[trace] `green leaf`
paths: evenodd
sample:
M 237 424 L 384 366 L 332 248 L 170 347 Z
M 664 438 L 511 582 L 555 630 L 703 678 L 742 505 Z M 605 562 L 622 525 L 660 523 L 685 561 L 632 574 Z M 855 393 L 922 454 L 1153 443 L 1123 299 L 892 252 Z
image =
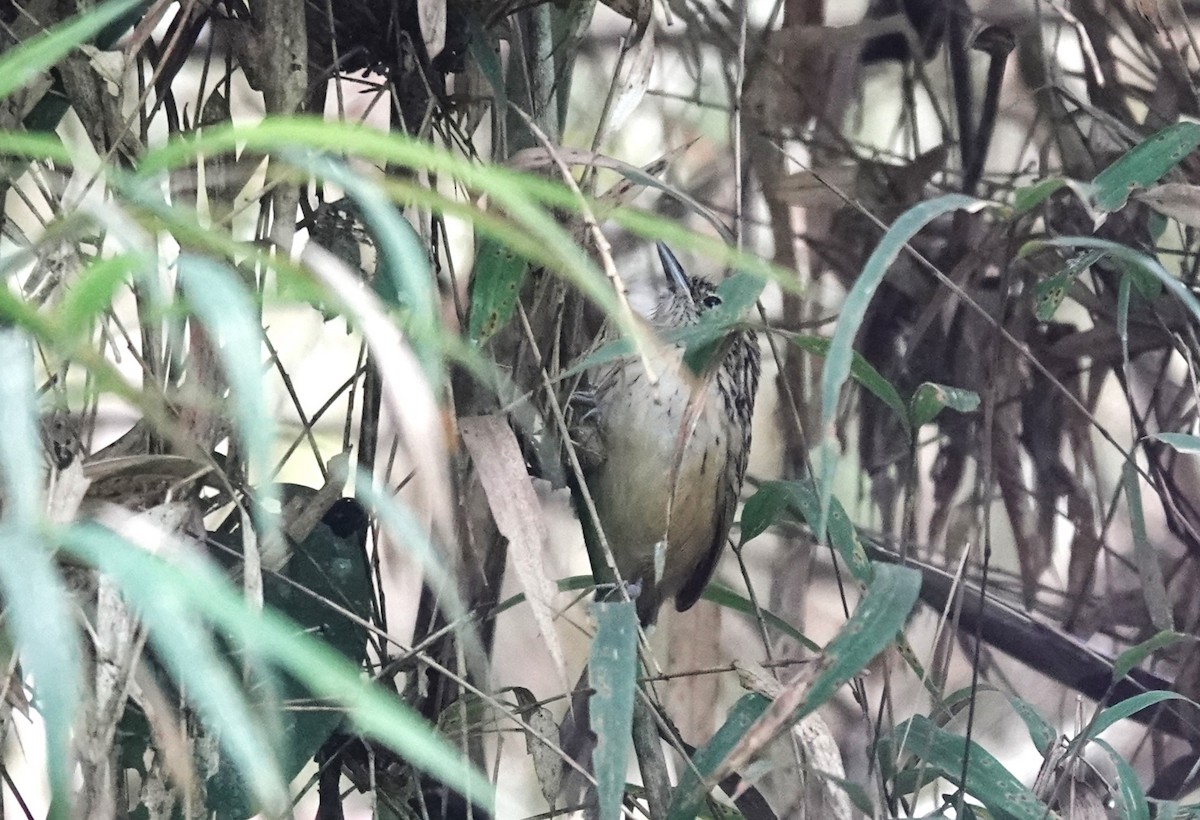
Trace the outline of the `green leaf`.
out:
M 1045 757 L 1058 739 L 1058 734 L 1052 725 L 1047 722 L 1032 704 L 1014 695 L 1008 695 L 1008 701 L 1025 724 L 1036 749 Z
M 667 339 L 682 341 L 685 346 L 683 361 L 693 373 L 700 374 L 705 372 L 712 363 L 712 358 L 722 350 L 724 340 L 740 323 L 747 310 L 755 304 L 765 285 L 765 281 L 759 276 L 743 272 L 737 272 L 720 283 L 715 291 L 722 301 L 716 308 L 706 311 L 697 324 L 679 329 L 669 334 L 665 334 Z
M 827 646 L 820 661 L 821 670 L 808 689 L 803 705 L 793 716 L 793 722 L 814 711 L 830 699 L 842 685 L 858 674 L 885 648 L 894 641 L 916 603 L 922 581 L 920 573 L 913 569 L 897 565 L 881 564 L 874 566 L 874 577 L 851 617 Z
M 810 479 L 761 482 L 754 495 L 747 500 L 743 508 L 740 526 L 742 545 L 761 534 L 786 512 L 795 520 L 802 521 L 815 528 L 819 513 L 819 503 L 815 486 Z M 864 584 L 870 584 L 873 577 L 872 565 L 862 545 L 856 529 L 840 503 L 833 498 L 828 517 L 828 535 L 831 543 L 850 570 L 855 579 Z
M 0 59 L 0 99 L 5 99 L 15 91 L 22 88 L 44 71 L 53 66 L 75 48 L 97 36 L 104 29 L 144 4 L 143 0 L 110 0 L 81 15 L 44 32 L 29 38 L 19 45 L 6 51 Z
M 69 168 L 72 163 L 72 157 L 60 138 L 55 134 L 46 134 L 8 131 L 0 130 L 0 156 L 45 160 L 49 160 Z M 15 178 L 14 169 L 10 168 L 5 172 Z
M 1070 261 L 1064 270 L 1036 284 L 1033 289 L 1033 296 L 1035 304 L 1035 315 L 1039 321 L 1046 322 L 1051 320 L 1064 299 L 1069 288 L 1078 276 L 1104 257 L 1104 252 L 1095 250 L 1079 255 Z
M 65 335 L 78 339 L 88 332 L 92 321 L 102 313 L 110 308 L 117 292 L 130 281 L 131 275 L 146 267 L 148 260 L 143 255 L 134 253 L 126 253 L 95 260 L 84 269 L 77 280 L 68 288 L 56 312 L 55 322 Z
M 591 685 L 595 691 L 590 705 L 591 727 L 598 739 L 593 755 L 601 820 L 614 820 L 620 816 L 628 754 L 630 749 L 637 666 L 637 617 L 635 604 L 631 601 L 595 602 L 597 630 L 589 656 L 588 673 Z
M 992 755 L 974 742 L 968 743 L 964 738 L 940 728 L 927 718 L 918 715 L 899 725 L 878 744 L 877 753 L 880 758 L 894 759 L 902 753 L 912 754 L 938 775 L 961 787 L 968 794 L 979 800 L 994 817 L 1016 820 L 1053 820 L 1059 816 L 1044 805 Z M 967 755 L 966 781 L 963 783 L 963 760 Z M 928 783 L 932 779 L 929 772 L 919 782 Z
M 820 425 L 822 440 L 820 448 L 817 485 L 820 501 L 818 524 L 814 528 L 818 534 L 824 533 L 832 492 L 832 486 L 839 446 L 834 432 L 836 416 L 842 388 L 850 374 L 854 342 L 875 292 L 890 267 L 910 240 L 927 224 L 945 214 L 964 209 L 973 211 L 984 207 L 985 202 L 959 194 L 948 194 L 916 205 L 901 215 L 887 232 L 868 259 L 860 275 L 847 295 L 835 326 L 821 379 L 820 399 L 821 403 Z
M 302 631 L 320 638 L 355 666 L 361 668 L 367 657 L 367 629 L 362 623 L 370 617 L 371 583 L 364 544 L 369 521 L 365 511 L 352 499 L 339 499 L 303 541 L 295 545 L 280 575 L 263 573 L 263 604 L 294 620 Z M 280 761 L 284 779 L 290 782 L 315 755 L 344 717 L 340 709 L 311 703 L 308 690 L 291 675 L 282 675 L 277 700 L 284 705 L 280 719 Z M 207 784 L 208 807 L 219 817 L 247 817 L 253 812 L 246 781 L 226 755 L 221 758 L 220 767 Z M 241 515 L 235 510 L 211 537 L 231 550 L 216 552 L 220 563 L 240 573 Z M 288 498 L 311 498 L 315 490 L 288 484 Z
M 706 600 L 721 606 L 751 617 L 756 617 L 755 607 L 749 599 L 714 581 L 707 585 L 702 596 Z M 765 625 L 791 638 L 813 652 L 820 652 L 820 647 L 784 619 L 770 611 L 760 607 L 757 611 L 761 615 Z
M 1113 666 L 1113 682 L 1119 681 L 1148 657 L 1159 650 L 1186 640 L 1197 641 L 1197 636 L 1166 630 L 1160 632 L 1148 639 L 1122 652 L 1115 660 Z
M 274 415 L 269 411 L 263 389 L 261 355 L 261 327 L 256 309 L 236 273 L 223 264 L 207 258 L 184 253 L 178 261 L 179 278 L 185 300 L 208 332 L 230 388 L 229 395 L 236 430 L 246 451 L 250 476 L 270 476 L 272 471 L 271 452 L 275 437 Z M 274 528 L 274 519 L 261 516 L 263 506 L 255 507 L 260 514 L 257 520 L 260 538 L 265 538 Z M 268 483 L 263 489 L 265 501 L 274 488 Z
M 239 682 L 239 678 L 218 650 L 212 635 L 199 618 L 198 592 L 215 576 L 215 570 L 193 555 L 184 578 L 168 578 L 165 565 L 152 566 L 153 556 L 127 543 L 113 532 L 94 524 L 82 524 L 67 531 L 62 538 L 64 548 L 112 577 L 145 626 L 152 649 L 179 690 L 197 712 L 207 729 L 219 739 L 222 748 L 244 775 L 259 807 L 270 814 L 284 811 L 291 804 L 269 727 L 278 725 L 273 719 L 263 719 L 261 703 L 252 706 Z M 190 592 L 181 588 L 182 582 L 192 584 Z M 228 597 L 237 595 L 228 589 L 223 591 Z
M 1046 201 L 1054 194 L 1064 188 L 1068 188 L 1074 192 L 1081 202 L 1090 203 L 1094 197 L 1094 189 L 1091 184 L 1059 177 L 1051 177 L 1030 186 L 1018 188 L 1014 195 L 1014 208 L 1018 214 L 1024 214 Z
M 1150 820 L 1150 810 L 1145 793 L 1131 765 L 1107 742 L 1098 739 L 1093 742 L 1105 750 L 1113 764 L 1116 771 L 1118 784 L 1116 799 L 1116 806 L 1120 820 Z
M 1072 741 L 1073 746 L 1092 740 L 1114 724 L 1135 714 L 1143 709 L 1168 700 L 1182 700 L 1200 708 L 1200 704 L 1175 692 L 1163 690 L 1156 690 L 1139 694 L 1104 709 L 1094 719 L 1085 732 Z
M 34 680 L 36 707 L 44 722 L 53 817 L 70 818 L 73 767 L 70 738 L 81 694 L 81 677 L 78 639 L 71 603 L 38 525 L 42 507 L 42 469 L 37 428 L 32 353 L 27 337 L 15 328 L 0 329 L 0 470 L 3 480 L 3 505 L 0 529 L 0 586 L 5 606 L 5 626 L 18 651 L 24 672 Z
M 1082 248 L 1091 248 L 1102 251 L 1108 256 L 1124 261 L 1140 271 L 1158 280 L 1165 288 L 1179 299 L 1198 321 L 1200 321 L 1200 302 L 1193 293 L 1174 276 L 1169 273 L 1155 258 L 1115 242 L 1089 237 L 1061 237 L 1052 239 L 1027 242 L 1019 252 L 1019 256 L 1024 257 L 1047 247 Z
M 1120 340 L 1123 364 L 1127 366 L 1129 361 L 1128 335 L 1128 322 L 1133 278 L 1129 276 L 1122 276 L 1119 282 L 1116 322 L 1117 335 Z
M 849 375 L 862 386 L 895 412 L 900 421 L 904 424 L 906 433 L 911 434 L 907 407 L 894 386 L 855 350 L 853 356 Z M 822 337 L 812 336 L 789 336 L 789 342 L 812 354 L 822 357 L 826 356 L 830 348 L 831 340 Z
M 483 343 L 508 322 L 512 316 L 523 283 L 529 269 L 529 262 L 489 235 L 477 236 L 476 257 L 471 283 L 471 299 L 469 329 L 469 336 L 474 342 Z
M 943 409 L 947 408 L 960 412 L 972 412 L 979 408 L 980 400 L 978 394 L 972 391 L 933 383 L 925 382 L 917 388 L 910 403 L 910 416 L 912 427 L 915 429 L 934 420 Z
M 564 186 L 501 167 L 482 164 L 420 139 L 348 123 L 332 123 L 312 117 L 270 117 L 250 126 L 212 127 L 145 152 L 139 165 L 139 176 L 149 180 L 169 169 L 192 161 L 197 155 L 218 156 L 231 151 L 256 152 L 287 150 L 289 159 L 308 171 L 324 175 L 337 165 L 301 152 L 298 146 L 344 155 L 356 155 L 380 162 L 418 169 L 442 176 L 488 198 L 495 211 L 504 213 L 511 224 L 504 239 L 510 246 L 574 284 L 616 322 L 621 331 L 638 339 L 642 332 L 637 323 L 620 308 L 611 285 L 592 260 L 537 196 L 554 197 L 553 207 L 579 208 L 576 196 Z M 419 312 L 426 299 L 412 299 L 412 315 Z M 436 316 L 408 317 L 416 322 L 436 322 Z M 478 209 L 466 208 L 458 211 L 474 220 Z M 402 188 L 407 194 L 418 195 L 422 191 L 414 185 Z M 443 198 L 436 200 L 439 208 L 452 205 Z M 340 180 L 350 175 L 331 171 Z M 427 277 L 426 286 L 432 290 L 432 279 Z
M 758 718 L 764 713 L 770 704 L 768 699 L 756 693 L 750 693 L 741 697 L 730 710 L 723 724 L 708 742 L 694 754 L 690 766 L 684 768 L 667 814 L 667 820 L 690 820 L 697 815 L 704 798 L 703 782 L 728 755 Z
M 1160 441 L 1180 453 L 1191 455 L 1200 455 L 1200 436 L 1189 434 L 1173 432 L 1165 432 L 1152 435 L 1147 438 Z
M 859 673 L 888 645 L 893 642 L 916 602 L 921 582 L 921 574 L 909 568 L 893 565 L 880 565 L 875 568 L 875 576 L 855 611 L 822 653 L 815 677 L 792 712 L 784 717 L 775 710 L 761 713 L 756 721 L 770 720 L 769 724 L 758 732 L 780 731 L 793 725 L 828 701 L 846 682 Z M 685 811 L 703 797 L 703 789 L 698 779 L 690 790 L 678 789 L 672 806 L 683 806 L 675 816 L 687 816 Z M 706 775 L 722 773 L 725 766 L 731 765 L 727 751 L 720 760 L 709 765 Z M 791 701 L 785 701 L 783 708 L 789 708 Z M 748 731 L 741 729 L 738 738 Z
M 378 186 L 329 155 L 303 152 L 287 148 L 283 153 L 291 163 L 339 186 L 353 200 L 364 223 L 370 230 L 378 249 L 380 274 L 374 283 L 377 295 L 387 304 L 405 308 L 404 325 L 430 384 L 438 385 L 442 381 L 440 329 L 435 280 L 425 246 L 413 227 L 387 198 Z
M 1137 145 L 1096 176 L 1092 182 L 1095 189 L 1094 205 L 1102 211 L 1111 212 L 1123 207 L 1134 190 L 1152 185 L 1180 163 L 1192 151 L 1200 144 L 1200 123 L 1180 122 L 1162 129 Z
M 296 623 L 268 609 L 258 613 L 247 608 L 239 594 L 215 568 L 183 549 L 171 552 L 171 562 L 133 546 L 110 531 L 90 523 L 68 529 L 61 538 L 64 551 L 112 576 L 134 605 L 151 609 L 160 605 L 173 610 L 171 617 L 193 620 L 198 616 L 208 620 L 237 648 L 273 663 L 300 683 L 313 695 L 334 701 L 361 732 L 384 743 L 412 764 L 461 792 L 478 805 L 490 808 L 492 787 L 483 775 L 476 771 L 419 716 L 391 693 L 361 678 L 361 670 L 317 638 L 302 631 Z M 259 722 L 224 709 L 208 717 L 210 722 L 236 733 L 250 731 L 244 727 Z M 260 753 L 242 772 L 261 781 L 272 759 Z M 174 622 L 165 622 L 155 617 L 151 636 L 170 644 Z M 209 683 L 198 673 L 194 686 L 207 691 Z M 180 671 L 191 676 L 194 670 L 187 668 Z M 249 722 L 239 726 L 239 718 Z
M 1138 473 L 1133 460 L 1127 460 L 1122 467 L 1122 479 L 1128 503 L 1132 538 L 1134 543 L 1134 559 L 1141 581 L 1142 593 L 1147 605 L 1151 621 L 1159 631 L 1174 631 L 1173 613 L 1165 586 L 1158 555 L 1148 540 Z

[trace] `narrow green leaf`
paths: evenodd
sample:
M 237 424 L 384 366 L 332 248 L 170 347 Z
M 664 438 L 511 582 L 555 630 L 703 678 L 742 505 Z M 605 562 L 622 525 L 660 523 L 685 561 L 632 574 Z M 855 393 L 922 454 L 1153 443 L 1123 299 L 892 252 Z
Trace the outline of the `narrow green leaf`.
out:
M 1119 283 L 1116 322 L 1116 328 L 1122 351 L 1122 361 L 1126 366 L 1129 361 L 1128 338 L 1128 322 L 1132 283 L 1132 278 L 1128 276 L 1122 276 Z
M 1025 724 L 1036 749 L 1045 757 L 1058 739 L 1058 734 L 1052 725 L 1048 723 L 1031 703 L 1014 695 L 1010 695 L 1007 700 Z
M 770 481 L 761 483 L 751 497 L 744 504 L 739 524 L 740 534 L 740 545 L 744 545 L 764 532 L 780 520 L 781 515 L 796 502 L 794 497 L 797 491 L 789 481 Z
M 251 704 L 239 681 L 239 676 L 222 657 L 212 636 L 199 618 L 195 594 L 181 594 L 177 580 L 164 578 L 165 573 L 141 560 L 142 553 L 111 531 L 94 524 L 83 524 L 64 533 L 64 547 L 83 556 L 101 571 L 112 576 L 146 628 L 150 644 L 164 668 L 243 775 L 259 807 L 270 814 L 284 811 L 290 804 L 286 782 L 280 769 L 276 739 L 267 727 L 278 727 L 277 719 L 262 719 L 262 703 Z M 200 586 L 204 576 L 213 576 L 216 570 L 195 559 L 187 571 Z
M 469 338 L 481 344 L 509 321 L 515 308 L 521 288 L 529 268 L 529 262 L 489 235 L 478 235 L 477 239 L 475 264 L 471 282 L 471 299 L 469 329 Z
M 1102 211 L 1111 212 L 1123 207 L 1134 190 L 1152 185 L 1175 167 L 1200 144 L 1200 123 L 1181 122 L 1166 127 L 1144 140 L 1098 174 L 1091 183 L 1095 188 L 1094 204 Z
M 5 606 L 5 625 L 19 653 L 24 673 L 32 677 L 35 689 L 35 704 L 44 722 L 47 747 L 46 756 L 54 817 L 70 818 L 73 768 L 70 739 L 81 693 L 80 655 L 72 604 L 38 528 L 43 487 L 31 349 L 27 339 L 18 329 L 0 329 L 0 470 L 3 480 L 3 511 L 0 520 L 0 585 Z
M 367 656 L 367 628 L 334 607 L 340 607 L 365 622 L 370 618 L 371 579 L 364 545 L 369 522 L 365 510 L 353 499 L 339 499 L 303 541 L 295 545 L 280 575 L 263 573 L 263 604 L 295 621 L 299 629 L 321 639 L 360 669 Z M 285 674 L 273 681 L 282 710 L 279 716 L 280 762 L 285 781 L 291 781 L 314 756 L 344 718 L 339 709 L 313 702 L 308 692 L 294 677 Z M 222 756 L 217 772 L 207 782 L 208 807 L 219 817 L 248 817 L 254 814 L 246 781 L 228 756 Z M 236 509 L 210 537 L 229 551 L 217 549 L 213 556 L 237 578 L 241 576 L 242 515 Z M 284 485 L 284 498 L 311 498 L 317 491 L 297 485 Z
M 1176 801 L 1159 801 L 1154 801 L 1156 820 L 1196 820 L 1200 815 L 1200 806 L 1194 804 L 1190 806 L 1182 806 Z
M 90 40 L 111 24 L 138 8 L 144 0 L 110 0 L 83 14 L 42 33 L 29 38 L 19 45 L 6 51 L 0 58 L 0 99 L 6 98 L 16 90 L 25 86 L 41 73 L 54 65 L 76 47 Z
M 922 582 L 921 574 L 913 569 L 898 565 L 880 564 L 874 566 L 874 576 L 863 597 L 851 617 L 827 646 L 821 660 L 823 669 L 809 687 L 804 704 L 793 717 L 797 720 L 814 711 L 831 698 L 841 686 L 858 674 L 885 648 L 894 641 L 916 603 Z
M 1165 690 L 1156 690 L 1142 693 L 1102 710 L 1088 727 L 1086 732 L 1072 741 L 1073 745 L 1093 739 L 1117 722 L 1155 704 L 1169 700 L 1183 700 L 1200 709 L 1200 704 L 1180 694 Z
M 1138 569 L 1143 595 L 1147 605 L 1151 621 L 1159 631 L 1174 631 L 1174 619 L 1157 553 L 1148 540 L 1138 472 L 1133 461 L 1129 460 L 1122 467 L 1122 479 L 1128 503 L 1132 538 L 1134 543 L 1134 559 Z
M 89 330 L 94 319 L 109 308 L 119 289 L 129 282 L 132 274 L 145 267 L 147 259 L 140 254 L 127 253 L 96 260 L 89 264 L 67 290 L 56 312 L 55 322 L 65 335 L 78 339 Z
M 1152 435 L 1147 438 L 1160 441 L 1182 454 L 1195 455 L 1200 455 L 1200 436 L 1189 434 L 1173 432 L 1165 432 Z
M 1053 177 L 1040 181 L 1033 185 L 1019 188 L 1014 192 L 1014 208 L 1018 214 L 1024 214 L 1046 201 L 1054 194 L 1065 187 L 1073 191 L 1080 201 L 1086 204 L 1092 202 L 1094 195 L 1094 187 L 1090 184 L 1059 177 Z
M 555 197 L 554 207 L 579 208 L 575 196 L 565 186 L 497 166 L 485 165 L 413 137 L 348 123 L 334 123 L 311 117 L 272 117 L 250 126 L 230 126 L 207 128 L 201 133 L 174 140 L 162 147 L 146 151 L 139 165 L 139 174 L 147 179 L 193 159 L 196 155 L 216 156 L 238 149 L 251 152 L 289 150 L 289 158 L 312 172 L 313 154 L 303 155 L 297 146 L 344 155 L 353 155 L 442 175 L 476 192 L 487 195 L 491 204 L 527 233 L 526 242 L 538 249 L 538 258 L 547 268 L 574 284 L 616 322 L 621 331 L 638 339 L 643 330 L 620 308 L 608 280 L 551 211 L 533 194 Z M 330 162 L 327 158 L 321 167 L 327 170 Z
M 813 712 L 831 698 L 841 686 L 858 674 L 889 644 L 893 642 L 916 602 L 921 582 L 921 575 L 912 569 L 895 565 L 880 565 L 875 568 L 875 576 L 854 613 L 824 650 L 819 660 L 819 670 L 800 701 L 786 700 L 755 718 L 755 723 L 768 722 L 756 732 L 779 734 Z M 679 789 L 673 804 L 683 807 L 674 816 L 687 816 L 685 811 L 703 797 L 703 789 L 698 780 L 690 790 Z M 741 758 L 732 762 L 728 750 L 720 760 L 709 765 L 707 772 L 714 776 L 724 773 L 727 767 L 739 765 Z M 737 754 L 736 742 L 728 748 Z M 748 730 L 740 730 L 739 738 Z M 791 708 L 790 714 L 780 711 Z
M 598 629 L 589 656 L 589 678 L 595 692 L 590 705 L 591 727 L 597 738 L 593 759 L 596 775 L 600 820 L 615 820 L 620 816 L 628 754 L 631 744 L 632 718 L 636 683 L 637 661 L 637 617 L 635 603 L 627 601 L 594 603 Z
M 1156 279 L 1170 292 L 1177 297 L 1199 322 L 1200 320 L 1200 302 L 1192 292 L 1176 277 L 1170 274 L 1155 258 L 1115 242 L 1089 237 L 1060 237 L 1048 240 L 1040 240 L 1027 243 L 1020 249 L 1019 256 L 1023 257 L 1046 247 L 1091 248 L 1104 251 L 1108 256 L 1124 261 Z
M 741 697 L 730 710 L 723 724 L 713 736 L 693 757 L 690 765 L 682 773 L 667 814 L 667 820 L 690 820 L 697 815 L 704 797 L 701 787 L 704 781 L 738 743 L 753 724 L 766 710 L 771 703 L 768 699 L 756 693 L 750 693 Z
M 717 286 L 716 293 L 722 300 L 719 306 L 705 312 L 698 323 L 689 327 L 681 328 L 666 337 L 673 340 L 677 337 L 685 345 L 684 362 L 693 373 L 703 373 L 711 363 L 711 359 L 722 349 L 722 343 L 726 336 L 740 324 L 746 312 L 755 304 L 765 285 L 765 281 L 759 276 L 740 271 L 724 280 Z
M 385 303 L 405 307 L 404 325 L 431 385 L 442 382 L 442 349 L 435 283 L 426 248 L 412 226 L 387 198 L 379 187 L 331 156 L 285 148 L 283 153 L 291 163 L 341 187 L 354 202 L 363 221 L 370 229 L 379 253 L 379 270 L 382 275 L 374 283 L 377 294 Z
M 751 617 L 756 617 L 756 611 L 750 599 L 714 581 L 707 585 L 702 596 L 706 600 L 721 606 Z M 761 615 L 766 626 L 787 636 L 814 652 L 820 652 L 820 647 L 784 619 L 769 610 L 760 608 L 758 611 Z
M 788 512 L 793 520 L 803 522 L 814 528 L 819 515 L 819 502 L 815 486 L 808 478 L 786 481 L 769 481 L 760 483 L 754 495 L 749 498 L 743 508 L 740 526 L 742 545 L 759 535 L 778 520 L 783 513 Z M 828 516 L 828 532 L 829 540 L 858 582 L 869 585 L 872 579 L 872 565 L 858 536 L 858 532 L 838 500 L 833 498 Z
M 911 239 L 924 227 L 938 217 L 959 210 L 978 210 L 986 204 L 969 196 L 949 194 L 916 205 L 900 216 L 888 231 L 872 253 L 858 278 L 847 295 L 835 326 L 821 381 L 820 398 L 821 402 L 820 431 L 822 442 L 819 453 L 818 484 L 820 515 L 815 529 L 818 534 L 824 533 L 832 492 L 838 449 L 834 427 L 841 391 L 851 371 L 853 345 L 871 300 L 891 265 Z
M 256 309 L 236 273 L 223 264 L 204 257 L 183 253 L 178 262 L 179 277 L 185 300 L 213 339 L 214 347 L 228 383 L 235 428 L 245 450 L 251 475 L 260 481 L 270 476 L 272 468 L 271 453 L 275 438 L 274 416 L 268 409 L 262 382 L 261 329 Z M 273 518 L 262 515 L 264 504 L 255 507 L 260 538 L 265 538 L 277 524 Z M 263 481 L 261 501 L 268 501 L 275 485 Z
M 1072 259 L 1062 271 L 1035 284 L 1033 290 L 1036 318 L 1045 323 L 1051 320 L 1063 301 L 1069 289 L 1081 273 L 1087 270 L 1106 255 L 1101 251 L 1094 250 L 1078 255 Z
M 979 408 L 980 400 L 978 394 L 972 391 L 929 382 L 925 382 L 918 386 L 910 403 L 910 419 L 912 427 L 916 429 L 934 420 L 943 409 L 947 408 L 960 412 L 972 412 Z
M 7 131 L 0 130 L 0 156 L 15 157 L 31 160 L 49 160 L 70 168 L 72 159 L 69 152 L 57 134 L 47 134 Z M 11 168 L 6 173 L 16 176 Z
M 994 817 L 1016 820 L 1053 820 L 1059 816 L 1044 805 L 992 755 L 977 744 L 941 728 L 923 716 L 918 715 L 901 724 L 880 741 L 878 752 L 881 757 L 892 758 L 906 752 L 912 754 L 942 777 L 960 786 L 968 794 L 979 800 Z M 966 781 L 963 783 L 963 759 L 967 755 Z
M 850 376 L 862 386 L 895 412 L 898 418 L 904 425 L 906 432 L 911 434 L 907 408 L 897 389 L 864 358 L 856 350 L 853 355 L 850 371 Z M 823 357 L 827 355 L 832 340 L 815 336 L 789 336 L 789 342 L 812 354 Z
M 1105 750 L 1113 764 L 1117 774 L 1118 785 L 1116 799 L 1116 806 L 1120 820 L 1150 820 L 1150 810 L 1146 795 L 1132 767 L 1127 760 L 1105 741 L 1098 739 L 1092 741 Z
M 1113 666 L 1113 682 L 1119 681 L 1148 657 L 1159 650 L 1186 640 L 1198 640 L 1197 636 L 1171 631 L 1161 631 L 1150 638 L 1122 652 L 1115 660 Z

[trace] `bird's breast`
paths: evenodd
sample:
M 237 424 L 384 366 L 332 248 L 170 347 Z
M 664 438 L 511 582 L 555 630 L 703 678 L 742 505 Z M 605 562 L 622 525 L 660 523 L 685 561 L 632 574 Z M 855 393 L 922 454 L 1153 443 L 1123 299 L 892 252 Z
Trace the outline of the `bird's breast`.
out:
M 612 373 L 599 399 L 604 463 L 589 484 L 605 534 L 616 556 L 623 578 L 653 583 L 660 599 L 673 596 L 714 545 L 718 497 L 723 490 L 731 453 L 731 423 L 715 382 L 702 382 L 678 365 L 661 368 L 657 384 L 651 385 L 643 368 L 631 363 Z M 656 546 L 663 542 L 667 544 L 660 576 L 655 565 Z

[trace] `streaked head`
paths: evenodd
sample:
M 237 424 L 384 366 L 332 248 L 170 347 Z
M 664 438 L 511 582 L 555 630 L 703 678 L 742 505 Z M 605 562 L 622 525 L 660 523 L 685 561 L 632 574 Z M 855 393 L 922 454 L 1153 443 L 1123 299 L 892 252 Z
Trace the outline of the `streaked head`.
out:
M 676 257 L 664 243 L 658 241 L 657 248 L 667 282 L 667 288 L 660 297 L 654 310 L 653 317 L 655 324 L 664 327 L 677 327 L 695 324 L 705 312 L 721 305 L 721 298 L 713 284 L 702 277 L 690 276 L 685 272 Z

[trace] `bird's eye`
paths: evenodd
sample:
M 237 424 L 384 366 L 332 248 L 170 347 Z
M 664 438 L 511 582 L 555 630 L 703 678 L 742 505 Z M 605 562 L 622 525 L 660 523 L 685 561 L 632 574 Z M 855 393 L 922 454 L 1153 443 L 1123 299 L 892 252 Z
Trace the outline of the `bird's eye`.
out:
M 709 294 L 702 299 L 702 305 L 708 309 L 716 308 L 722 304 L 722 300 L 720 296 L 715 294 Z

